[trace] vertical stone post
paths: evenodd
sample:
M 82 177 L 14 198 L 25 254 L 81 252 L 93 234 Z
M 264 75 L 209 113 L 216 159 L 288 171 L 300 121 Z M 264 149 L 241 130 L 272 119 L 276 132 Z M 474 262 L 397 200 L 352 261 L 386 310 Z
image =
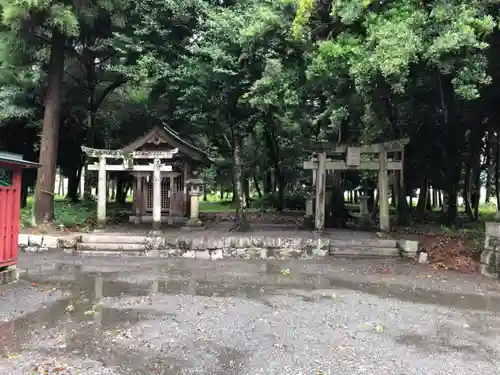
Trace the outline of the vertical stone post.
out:
M 322 152 L 318 154 L 318 167 L 316 177 L 316 197 L 315 220 L 315 228 L 317 231 L 321 231 L 324 229 L 325 221 L 325 206 L 326 184 L 326 152 Z
M 188 222 L 186 223 L 186 227 L 191 228 L 199 228 L 203 226 L 203 224 L 199 217 L 199 198 L 201 194 L 201 189 L 203 184 L 203 180 L 198 178 L 193 178 L 187 181 L 190 187 L 189 191 L 190 199 L 190 216 Z
M 190 167 L 189 165 L 186 161 L 184 164 L 183 176 L 183 180 L 184 188 L 183 186 L 184 198 L 184 214 L 189 217 L 190 210 L 189 204 L 190 205 L 188 182 L 189 181 L 188 177 L 190 173 Z
M 387 152 L 382 150 L 379 154 L 379 188 L 378 192 L 379 198 L 379 203 L 380 229 L 383 231 L 390 231 L 389 199 L 388 169 L 387 160 Z
M 142 175 L 138 174 L 136 174 L 135 179 L 135 190 L 134 194 L 135 204 L 135 221 L 133 221 L 137 224 L 140 224 L 142 219 L 142 208 L 143 200 L 142 179 Z
M 360 211 L 360 215 L 359 217 L 361 226 L 364 228 L 368 228 L 371 227 L 371 222 L 370 211 L 368 207 L 368 202 L 370 198 L 370 197 L 364 194 L 359 196 Z
M 306 210 L 303 224 L 303 228 L 306 229 L 313 229 L 314 227 L 314 205 L 313 207 L 315 193 L 314 186 L 306 186 L 305 190 L 306 198 Z
M 153 196 L 152 202 L 153 208 L 152 206 L 153 216 L 153 230 L 158 230 L 161 226 L 161 162 L 159 158 L 155 158 L 153 162 Z
M 97 222 L 98 226 L 102 227 L 106 225 L 106 213 L 107 191 L 107 187 L 106 164 L 106 157 L 101 155 L 99 158 L 98 181 L 98 194 L 97 217 Z
M 85 164 L 82 168 L 79 186 L 79 195 L 81 200 L 83 200 L 85 197 L 85 188 L 86 170 L 86 166 Z
M 169 225 L 173 225 L 173 220 L 175 203 L 174 198 L 175 200 L 174 191 L 174 177 L 171 173 L 169 181 L 169 212 L 168 223 Z

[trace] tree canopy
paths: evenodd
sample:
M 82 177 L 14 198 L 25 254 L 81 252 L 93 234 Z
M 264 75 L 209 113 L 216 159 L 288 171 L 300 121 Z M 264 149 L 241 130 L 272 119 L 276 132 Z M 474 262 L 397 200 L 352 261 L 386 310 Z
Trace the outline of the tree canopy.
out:
M 421 216 L 426 211 L 429 187 L 444 192 L 443 219 L 452 223 L 456 220 L 458 196 L 464 197 L 465 209 L 471 219 L 478 217 L 480 188 L 486 187 L 487 199 L 499 191 L 499 113 L 496 102 L 500 84 L 496 54 L 500 41 L 498 26 L 499 0 L 440 0 L 430 1 L 404 0 L 247 0 L 219 1 L 197 0 L 98 0 L 76 1 L 50 0 L 1 0 L 0 80 L 0 147 L 40 160 L 42 166 L 36 182 L 35 217 L 38 223 L 52 220 L 54 181 L 57 166 L 70 181 L 68 196 L 76 200 L 79 179 L 85 159 L 78 151 L 81 145 L 118 148 L 126 144 L 157 123 L 166 123 L 184 137 L 208 151 L 217 164 L 206 174 L 213 189 L 234 189 L 241 213 L 250 202 L 250 189 L 263 198 L 269 198 L 278 211 L 291 205 L 311 177 L 301 163 L 310 156 L 307 145 L 322 141 L 346 144 L 362 144 L 408 137 L 410 141 L 405 154 L 404 179 L 393 184 L 403 198 L 419 188 L 421 193 L 417 211 Z M 343 177 L 345 189 L 375 178 L 369 174 L 346 173 Z M 411 207 L 404 198 L 398 205 L 398 219 L 404 222 Z M 26 188 L 34 184 L 34 176 L 26 179 Z

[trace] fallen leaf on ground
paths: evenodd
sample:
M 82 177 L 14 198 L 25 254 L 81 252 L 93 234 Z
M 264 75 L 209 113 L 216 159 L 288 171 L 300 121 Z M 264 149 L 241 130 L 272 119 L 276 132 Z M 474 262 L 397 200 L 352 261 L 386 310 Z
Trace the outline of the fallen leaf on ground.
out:
M 290 275 L 291 272 L 290 269 L 282 269 L 281 268 L 280 273 L 282 276 L 286 276 Z
M 375 326 L 375 330 L 374 328 L 375 332 L 376 332 L 380 333 L 384 331 L 384 327 L 378 324 Z
M 22 358 L 22 355 L 14 353 L 11 353 L 6 356 L 8 358 L 6 359 L 12 360 Z

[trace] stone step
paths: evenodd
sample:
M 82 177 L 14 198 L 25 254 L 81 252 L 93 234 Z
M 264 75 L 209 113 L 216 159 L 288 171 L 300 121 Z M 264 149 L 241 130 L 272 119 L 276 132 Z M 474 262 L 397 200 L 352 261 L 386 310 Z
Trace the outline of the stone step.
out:
M 131 247 L 130 244 L 78 244 L 78 248 L 77 252 L 80 254 L 99 255 L 121 255 L 163 257 L 185 258 L 198 259 L 221 259 L 225 258 L 248 259 L 277 259 L 323 257 L 325 256 L 354 257 L 400 257 L 400 249 L 392 248 L 349 247 L 331 249 L 328 251 L 314 251 L 311 253 L 305 250 L 294 250 L 276 251 L 264 249 L 241 249 L 229 251 L 217 250 L 183 250 L 177 249 L 155 250 L 146 250 L 144 247 L 140 249 Z M 125 248 L 120 248 L 121 245 L 125 245 Z
M 350 256 L 369 257 L 373 256 L 377 257 L 399 257 L 401 253 L 398 248 L 390 247 L 384 248 L 386 247 L 346 247 L 344 248 L 332 248 L 328 251 L 328 255 L 335 256 Z
M 84 255 L 101 256 L 143 256 L 147 254 L 144 250 L 140 251 L 126 250 L 78 250 L 78 254 Z
M 330 247 L 369 247 L 386 248 L 397 247 L 397 241 L 385 239 L 336 239 L 327 237 L 318 239 L 294 237 L 284 237 L 282 241 L 278 238 L 256 235 L 252 235 L 247 237 L 235 236 L 223 236 L 219 237 L 211 236 L 186 236 L 180 235 L 175 237 L 169 236 L 167 243 L 173 246 L 177 242 L 182 242 L 184 246 L 190 247 L 192 242 L 195 249 L 204 247 L 204 243 L 209 248 L 218 248 L 227 247 L 236 242 L 249 247 L 255 246 L 274 247 L 286 247 L 290 246 L 299 249 L 305 246 L 309 247 L 318 244 L 324 244 L 328 243 Z M 81 243 L 104 243 L 127 244 L 144 244 L 152 241 L 152 236 L 131 235 L 123 234 L 84 234 L 81 238 Z
M 350 239 L 352 240 L 344 239 L 328 239 L 330 247 L 340 247 L 338 248 L 347 247 L 363 247 L 386 248 L 397 248 L 397 240 L 379 239 Z
M 81 243 L 100 243 L 129 244 L 145 244 L 147 240 L 150 236 L 135 235 L 117 234 L 85 234 L 81 236 Z
M 139 243 L 111 242 L 108 243 L 104 242 L 91 242 L 93 243 L 85 242 L 81 242 L 83 243 L 78 243 L 76 247 L 77 251 L 84 251 L 88 250 L 93 251 L 100 250 L 104 251 L 109 250 L 116 251 L 114 250 L 123 251 L 145 251 L 147 246 L 143 243 Z

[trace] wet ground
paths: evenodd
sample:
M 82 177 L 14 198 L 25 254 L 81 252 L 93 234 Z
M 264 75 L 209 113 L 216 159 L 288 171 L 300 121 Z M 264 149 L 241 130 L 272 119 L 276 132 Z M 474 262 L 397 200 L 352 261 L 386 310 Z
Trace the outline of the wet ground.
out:
M 312 374 L 425 375 L 498 374 L 500 347 L 500 289 L 497 282 L 475 276 L 435 271 L 399 260 L 336 259 L 319 261 L 229 261 L 158 260 L 147 258 L 80 257 L 60 254 L 23 254 L 20 261 L 21 279 L 18 283 L 0 288 L 0 374 L 29 375 L 49 370 L 48 374 L 170 375 L 191 374 L 286 375 Z

